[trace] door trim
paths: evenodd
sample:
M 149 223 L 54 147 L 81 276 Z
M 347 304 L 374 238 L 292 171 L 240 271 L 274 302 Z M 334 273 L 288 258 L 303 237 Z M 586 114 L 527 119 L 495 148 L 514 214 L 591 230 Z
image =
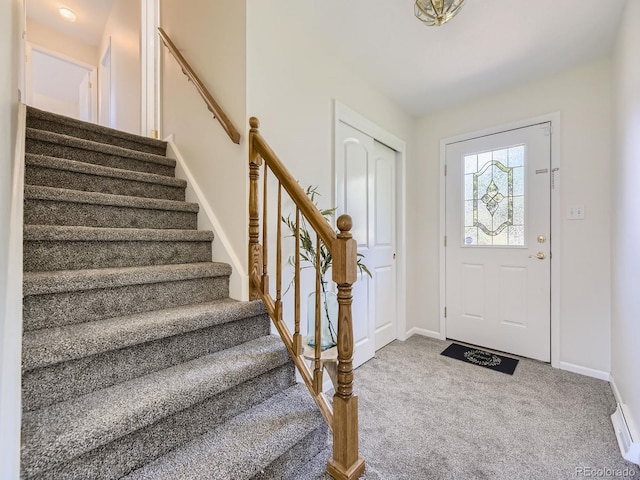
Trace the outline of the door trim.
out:
M 509 130 L 522 128 L 540 123 L 551 122 L 551 159 L 552 177 L 551 200 L 551 249 L 552 253 L 551 264 L 551 309 L 550 313 L 551 329 L 551 365 L 555 368 L 560 368 L 560 300 L 561 256 L 562 246 L 560 225 L 561 221 L 560 200 L 561 196 L 560 143 L 560 111 L 543 115 L 447 138 L 440 140 L 440 213 L 439 226 L 440 294 L 440 303 L 439 307 L 440 323 L 440 340 L 446 340 L 446 319 L 444 315 L 444 309 L 446 305 L 446 252 L 444 244 L 444 238 L 446 234 L 446 179 L 444 174 L 446 158 L 446 145 L 500 133 Z
M 141 135 L 151 137 L 154 130 L 157 138 L 161 138 L 160 133 L 160 67 L 160 48 L 157 30 L 160 24 L 160 7 L 159 0 L 141 0 L 141 47 L 140 51 L 141 69 Z
M 336 166 L 337 151 L 336 140 L 336 128 L 340 121 L 360 131 L 396 151 L 396 248 L 397 257 L 396 274 L 396 282 L 397 322 L 396 339 L 403 341 L 407 339 L 406 303 L 406 172 L 406 142 L 348 107 L 337 100 L 334 100 L 334 118 L 332 136 L 332 140 L 334 147 L 332 165 L 333 190 L 332 195 L 335 204 L 337 204 L 337 189 Z

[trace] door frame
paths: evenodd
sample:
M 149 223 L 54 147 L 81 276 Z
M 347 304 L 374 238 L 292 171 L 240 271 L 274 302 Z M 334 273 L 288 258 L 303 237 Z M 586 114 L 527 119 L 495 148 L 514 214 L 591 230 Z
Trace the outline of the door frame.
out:
M 397 261 L 396 268 L 396 316 L 397 320 L 396 339 L 403 341 L 407 339 L 406 302 L 406 171 L 406 142 L 340 102 L 334 99 L 334 118 L 332 134 L 333 149 L 332 170 L 333 186 L 332 197 L 335 205 L 338 199 L 336 168 L 336 163 L 338 155 L 336 141 L 336 130 L 338 122 L 342 122 L 360 131 L 396 151 L 396 257 Z
M 160 98 L 161 66 L 160 43 L 157 29 L 160 25 L 160 5 L 159 0 L 141 0 L 141 32 L 140 36 L 141 42 L 140 56 L 141 66 L 141 135 L 153 137 L 160 138 L 160 109 L 161 105 Z
M 440 303 L 439 307 L 440 323 L 440 340 L 446 340 L 446 318 L 444 313 L 446 304 L 446 248 L 444 242 L 446 231 L 446 178 L 445 174 L 446 148 L 448 144 L 460 142 L 480 137 L 498 134 L 502 132 L 547 122 L 551 123 L 551 232 L 550 256 L 551 266 L 551 307 L 550 311 L 551 357 L 551 365 L 555 368 L 560 368 L 560 313 L 561 244 L 561 216 L 560 205 L 561 191 L 560 120 L 560 111 L 496 126 L 439 140 L 440 141 L 440 224 L 439 229 L 440 237 Z

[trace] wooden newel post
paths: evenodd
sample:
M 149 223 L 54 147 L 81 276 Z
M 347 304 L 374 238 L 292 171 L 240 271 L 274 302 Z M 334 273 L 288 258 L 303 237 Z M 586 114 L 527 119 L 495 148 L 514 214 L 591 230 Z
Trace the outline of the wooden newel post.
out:
M 262 247 L 260 243 L 259 188 L 260 168 L 262 164 L 262 159 L 256 151 L 254 147 L 254 137 L 258 133 L 259 125 L 259 119 L 251 116 L 250 121 L 249 146 L 249 220 L 248 232 L 249 236 L 248 255 L 249 287 L 249 295 L 251 300 L 259 299 L 258 288 L 254 282 L 260 279 L 263 267 L 262 256 Z
M 361 476 L 365 468 L 364 460 L 358 455 L 358 398 L 353 393 L 353 371 L 352 360 L 354 347 L 352 313 L 352 286 L 357 278 L 357 243 L 351 236 L 352 220 L 349 215 L 341 215 L 336 222 L 340 232 L 335 241 L 333 252 L 332 277 L 338 288 L 338 337 L 337 341 L 338 357 L 337 388 L 333 400 L 334 419 L 333 424 L 333 457 L 328 461 L 327 470 L 332 477 L 338 480 L 356 479 Z

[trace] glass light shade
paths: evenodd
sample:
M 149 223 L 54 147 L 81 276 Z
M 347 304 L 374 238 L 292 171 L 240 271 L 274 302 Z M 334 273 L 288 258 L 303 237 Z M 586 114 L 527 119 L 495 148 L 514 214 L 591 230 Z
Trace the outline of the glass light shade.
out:
M 414 10 L 416 17 L 428 26 L 440 26 L 452 19 L 457 14 L 464 2 L 464 0 L 416 0 Z
M 59 13 L 61 17 L 67 21 L 71 22 L 75 22 L 77 18 L 76 14 L 70 9 L 65 7 L 60 7 L 59 9 Z

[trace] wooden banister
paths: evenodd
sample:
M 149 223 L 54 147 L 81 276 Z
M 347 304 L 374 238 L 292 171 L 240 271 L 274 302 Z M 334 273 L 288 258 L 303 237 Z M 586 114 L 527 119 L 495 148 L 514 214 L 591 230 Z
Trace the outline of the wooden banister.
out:
M 194 85 L 206 104 L 208 109 L 220 123 L 227 134 L 234 143 L 239 144 L 241 136 L 224 111 L 216 101 L 198 76 L 193 70 L 190 65 L 177 48 L 163 28 L 159 27 L 158 30 L 160 38 L 169 51 L 176 60 L 181 68 L 183 72 Z
M 327 472 L 336 480 L 355 480 L 361 476 L 365 468 L 364 460 L 358 455 L 358 398 L 353 392 L 353 368 L 352 361 L 354 349 L 352 312 L 352 286 L 358 277 L 357 245 L 351 234 L 352 220 L 348 215 L 339 216 L 337 223 L 339 234 L 335 232 L 324 217 L 259 132 L 259 120 L 253 116 L 250 120 L 249 147 L 249 242 L 248 250 L 250 298 L 262 300 L 294 363 L 333 434 L 333 455 L 327 465 Z M 332 279 L 336 283 L 338 292 L 337 345 L 337 371 L 332 408 L 322 391 L 322 371 L 320 289 L 323 281 L 320 271 L 320 254 L 323 244 L 331 256 Z M 315 234 L 315 258 L 312 262 L 316 269 L 315 314 L 314 332 L 315 344 L 310 358 L 312 369 L 305 362 L 300 331 L 300 225 L 303 220 Z M 282 192 L 283 188 L 295 205 L 295 226 L 290 226 L 294 232 L 296 251 L 292 265 L 294 269 L 294 336 L 284 322 L 281 295 L 282 273 L 281 269 L 282 255 L 281 227 L 282 217 Z M 267 173 L 272 173 L 277 182 L 277 229 L 275 242 L 276 256 L 276 281 L 275 300 L 271 293 L 269 284 L 267 243 L 268 239 L 267 204 Z M 262 190 L 263 211 L 260 219 L 260 169 L 264 171 Z
M 290 173 L 262 136 L 259 134 L 253 136 L 254 153 L 267 161 L 269 168 L 280 181 L 294 203 L 299 207 L 301 212 L 315 231 L 319 233 L 324 244 L 328 246 L 330 250 L 337 237 L 331 227 L 315 206 L 309 199 L 300 185 Z

